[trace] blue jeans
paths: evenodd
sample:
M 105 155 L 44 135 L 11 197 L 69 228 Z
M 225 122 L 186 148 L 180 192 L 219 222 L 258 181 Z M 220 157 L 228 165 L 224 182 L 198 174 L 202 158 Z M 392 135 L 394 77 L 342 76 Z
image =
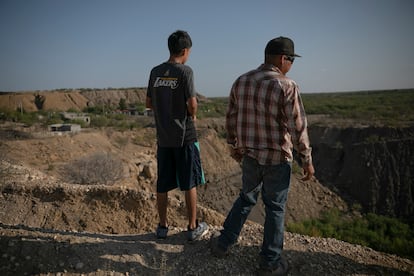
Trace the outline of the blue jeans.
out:
M 242 165 L 242 189 L 239 196 L 235 202 L 224 223 L 218 242 L 221 247 L 225 249 L 236 243 L 245 222 L 250 212 L 257 202 L 259 192 L 261 192 L 265 208 L 264 236 L 260 254 L 262 258 L 263 266 L 276 267 L 280 259 L 284 241 L 284 224 L 285 208 L 290 184 L 291 170 L 291 163 L 288 162 L 276 165 L 260 165 L 255 159 L 248 157 L 244 157 Z

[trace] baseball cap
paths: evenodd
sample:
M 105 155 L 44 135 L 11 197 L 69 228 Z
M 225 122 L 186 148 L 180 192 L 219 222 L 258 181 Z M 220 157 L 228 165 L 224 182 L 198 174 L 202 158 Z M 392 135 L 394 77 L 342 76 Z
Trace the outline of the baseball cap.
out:
M 274 55 L 280 54 L 283 55 L 293 56 L 297 57 L 301 57 L 301 56 L 295 53 L 294 50 L 294 45 L 293 41 L 289 38 L 281 36 L 280 36 L 269 41 L 266 46 L 265 50 L 265 54 Z

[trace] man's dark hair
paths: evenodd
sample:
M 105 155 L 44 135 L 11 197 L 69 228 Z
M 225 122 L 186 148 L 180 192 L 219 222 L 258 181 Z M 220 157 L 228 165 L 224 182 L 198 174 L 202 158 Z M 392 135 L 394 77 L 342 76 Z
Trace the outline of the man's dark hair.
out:
M 177 31 L 171 34 L 168 39 L 168 46 L 170 53 L 175 55 L 180 54 L 181 51 L 186 48 L 191 48 L 192 46 L 192 42 L 191 38 L 187 32 L 181 30 L 177 30 Z

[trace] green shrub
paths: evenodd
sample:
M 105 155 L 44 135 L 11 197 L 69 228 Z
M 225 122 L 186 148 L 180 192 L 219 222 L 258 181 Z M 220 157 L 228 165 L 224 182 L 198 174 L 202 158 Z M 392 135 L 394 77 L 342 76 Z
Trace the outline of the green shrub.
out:
M 73 113 L 78 113 L 79 111 L 77 109 L 73 108 L 69 108 L 69 110 L 68 108 L 66 112 Z
M 199 103 L 198 107 L 197 116 L 200 118 L 211 118 L 224 117 L 226 113 L 227 109 L 228 102 L 228 98 L 220 97 L 216 98 L 210 98 L 208 102 Z
M 299 162 L 293 161 L 292 164 L 292 173 L 295 174 L 301 174 L 303 170 L 302 169 L 298 163 Z
M 44 105 L 44 103 L 46 99 L 44 95 L 36 94 L 34 96 L 34 102 L 38 110 L 42 110 Z
M 43 124 L 45 127 L 52 124 L 59 124 L 64 123 L 64 122 L 59 114 L 55 113 L 51 113 L 53 114 L 48 115 L 46 120 L 45 120 Z
M 82 110 L 82 112 L 86 113 L 95 114 L 104 114 L 104 112 L 105 108 L 102 106 L 95 106 L 91 107 L 87 107 Z
M 379 251 L 390 253 L 414 259 L 414 231 L 413 227 L 400 221 L 397 219 L 370 213 L 360 217 L 352 218 L 337 209 L 332 209 L 323 213 L 319 219 L 306 220 L 299 223 L 292 223 L 286 226 L 288 231 L 306 235 L 329 238 L 328 237 L 334 238 L 356 244 L 367 246 Z
M 309 94 L 303 93 L 302 98 L 307 114 L 326 114 L 334 118 L 343 118 L 356 119 L 362 122 L 369 123 L 373 121 L 382 123 L 388 125 L 400 125 L 414 120 L 414 90 L 412 89 L 404 90 L 365 91 L 355 92 L 333 93 L 315 93 Z
M 77 124 L 81 126 L 81 128 L 85 128 L 88 127 L 88 123 L 86 121 L 79 119 L 73 119 L 75 120 L 71 120 L 70 123 L 75 124 Z
M 100 115 L 95 115 L 91 116 L 90 126 L 99 128 L 108 126 L 110 121 L 106 116 Z
M 31 126 L 37 122 L 38 121 L 37 114 L 34 112 L 26 113 L 28 112 L 16 112 L 16 114 L 15 115 L 18 122 L 25 124 L 29 126 Z

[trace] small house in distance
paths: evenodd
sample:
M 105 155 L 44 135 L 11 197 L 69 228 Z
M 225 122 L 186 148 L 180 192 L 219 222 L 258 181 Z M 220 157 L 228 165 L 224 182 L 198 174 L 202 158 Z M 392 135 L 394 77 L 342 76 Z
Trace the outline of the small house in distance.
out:
M 66 112 L 62 112 L 61 114 L 63 118 L 63 119 L 68 120 L 78 120 L 83 121 L 88 125 L 90 125 L 90 116 L 89 116 L 86 114 L 82 113 Z
M 81 126 L 78 124 L 51 124 L 53 125 L 49 125 L 49 131 L 56 133 L 62 133 L 67 132 L 72 133 L 76 133 L 81 131 Z
M 142 115 L 147 116 L 153 116 L 153 110 L 148 108 L 147 108 L 143 111 Z

